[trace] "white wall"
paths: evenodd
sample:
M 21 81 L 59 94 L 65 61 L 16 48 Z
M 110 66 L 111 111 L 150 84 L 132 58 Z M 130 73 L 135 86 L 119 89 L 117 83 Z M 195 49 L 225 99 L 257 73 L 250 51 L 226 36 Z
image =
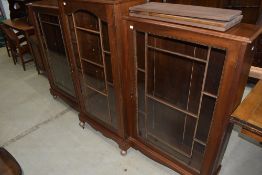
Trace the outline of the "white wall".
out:
M 10 18 L 9 4 L 7 0 L 0 0 L 2 2 L 5 14 L 6 14 L 6 18 Z

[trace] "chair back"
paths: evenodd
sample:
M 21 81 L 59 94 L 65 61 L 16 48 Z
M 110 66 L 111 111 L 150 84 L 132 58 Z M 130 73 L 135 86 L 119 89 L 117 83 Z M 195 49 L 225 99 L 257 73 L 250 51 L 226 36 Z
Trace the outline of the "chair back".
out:
M 16 49 L 19 44 L 19 39 L 13 30 L 6 26 L 7 25 L 3 25 L 2 24 L 1 29 L 4 33 L 8 42 L 10 48 L 12 49 Z

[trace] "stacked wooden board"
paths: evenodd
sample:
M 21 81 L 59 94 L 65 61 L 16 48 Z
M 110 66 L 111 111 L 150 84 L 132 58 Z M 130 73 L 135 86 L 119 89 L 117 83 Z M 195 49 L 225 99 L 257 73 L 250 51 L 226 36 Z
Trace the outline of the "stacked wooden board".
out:
M 243 18 L 242 11 L 238 10 L 234 10 L 217 8 L 197 6 L 177 4 L 163 3 L 152 2 L 134 6 L 129 8 L 130 12 L 130 16 L 132 16 L 144 18 L 157 20 L 186 25 L 214 30 L 221 31 L 225 31 L 232 27 L 241 22 L 242 18 Z

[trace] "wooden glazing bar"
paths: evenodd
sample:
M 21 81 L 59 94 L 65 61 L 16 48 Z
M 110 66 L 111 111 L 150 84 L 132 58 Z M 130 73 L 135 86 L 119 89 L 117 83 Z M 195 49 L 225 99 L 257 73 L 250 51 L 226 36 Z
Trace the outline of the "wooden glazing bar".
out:
M 145 73 L 145 70 L 140 68 L 137 68 L 137 72 L 138 71 Z
M 42 20 L 41 22 L 47 24 L 60 27 L 60 25 L 56 23 L 46 21 Z
M 109 51 L 104 50 L 104 54 L 105 53 L 109 55 L 112 53 Z
M 86 87 L 102 95 L 107 97 L 108 95 L 105 93 L 99 90 L 98 90 L 95 88 L 87 84 L 85 84 Z
M 99 30 L 100 44 L 102 52 L 103 65 L 104 75 L 104 82 L 105 82 L 107 97 L 106 95 L 107 99 L 107 103 L 108 111 L 109 121 L 111 125 L 112 123 L 112 119 L 109 101 L 108 92 L 109 94 L 108 86 L 107 81 L 108 83 L 107 78 L 106 67 L 105 56 L 103 44 L 102 28 L 102 23 L 100 18 L 98 18 Z
M 201 91 L 200 101 L 199 104 L 197 117 L 196 126 L 194 131 L 193 142 L 191 150 L 191 155 L 193 154 L 193 150 L 196 137 L 197 128 L 198 128 L 199 117 L 202 105 L 203 93 L 205 86 L 205 85 L 207 74 L 209 63 L 210 56 L 211 52 L 211 48 L 210 45 L 208 49 L 207 64 L 205 66 L 204 76 L 203 79 Z
M 165 101 L 151 95 L 147 94 L 146 93 L 146 97 L 147 97 L 158 102 L 167 106 L 178 111 L 188 115 L 194 118 L 198 118 L 198 116 L 185 110 L 179 108 L 167 102 L 165 102 Z
M 104 66 L 100 64 L 93 61 L 89 60 L 85 58 L 82 58 L 80 59 L 91 64 L 95 65 L 99 67 L 104 68 Z
M 187 105 L 186 110 L 188 111 L 189 104 L 191 91 L 192 80 L 193 76 L 194 66 L 194 62 L 192 62 L 192 66 L 191 70 L 190 81 L 189 89 L 187 101 Z M 184 126 L 183 131 L 183 142 L 185 138 L 186 125 L 187 123 L 187 116 L 185 116 Z M 195 54 L 196 46 L 194 49 L 194 56 Z M 192 150 L 192 147 L 191 148 Z
M 75 27 L 76 29 L 88 32 L 95 34 L 101 35 L 100 34 L 100 32 L 98 31 L 93 30 L 81 27 Z
M 194 141 L 204 146 L 207 146 L 205 145 L 207 144 L 202 141 L 198 139 L 194 138 Z
M 79 54 L 79 58 L 82 58 L 82 57 L 79 46 L 79 41 L 76 29 L 75 16 L 76 15 L 72 14 L 73 26 L 75 34 L 77 46 L 78 54 Z M 83 71 L 83 67 L 81 59 L 80 59 L 81 71 L 83 77 L 85 77 L 85 75 Z
M 145 33 L 145 44 L 144 42 L 145 46 L 145 95 L 147 94 L 147 90 L 148 84 L 147 85 L 148 79 L 148 63 L 147 65 L 148 59 L 148 48 L 146 47 L 148 43 L 148 33 Z M 145 130 L 146 140 L 148 137 L 148 132 L 147 123 L 148 113 L 148 109 L 147 98 L 144 98 L 145 102 L 144 101 L 145 105 L 145 115 L 146 113 L 145 118 Z
M 202 93 L 207 96 L 217 99 L 217 96 L 207 92 L 203 91 Z
M 208 61 L 204 60 L 190 56 L 183 54 L 167 50 L 155 47 L 148 45 L 147 46 L 147 47 L 152 49 L 155 50 L 162 52 L 167 53 L 174 55 L 180 56 L 186 58 L 187 58 L 191 60 L 197 61 L 202 63 L 206 63 Z

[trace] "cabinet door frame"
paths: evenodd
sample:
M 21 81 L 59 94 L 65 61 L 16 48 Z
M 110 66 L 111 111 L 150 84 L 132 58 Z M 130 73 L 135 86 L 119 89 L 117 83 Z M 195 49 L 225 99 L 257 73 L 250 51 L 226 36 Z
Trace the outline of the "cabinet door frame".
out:
M 121 61 L 119 59 L 117 47 L 118 42 L 116 38 L 116 28 L 115 17 L 114 13 L 115 5 L 111 3 L 81 1 L 77 0 L 70 1 L 70 0 L 64 1 L 65 5 L 60 1 L 59 5 L 61 11 L 60 13 L 63 20 L 63 27 L 66 34 L 65 38 L 67 42 L 67 47 L 69 51 L 69 55 L 73 64 L 74 69 L 74 73 L 77 81 L 77 92 L 80 100 L 80 106 L 81 110 L 79 115 L 80 121 L 88 122 L 95 128 L 103 132 L 103 134 L 115 140 L 119 145 L 121 149 L 125 150 L 129 148 L 128 144 L 125 142 L 126 136 L 124 127 L 123 112 L 123 108 L 122 85 L 122 81 L 121 77 L 120 72 Z M 81 90 L 81 81 L 78 74 L 77 69 L 77 65 L 73 47 L 71 43 L 72 39 L 70 35 L 70 31 L 69 27 L 68 16 L 76 12 L 77 11 L 86 11 L 93 14 L 98 17 L 103 21 L 107 22 L 108 28 L 109 43 L 110 47 L 111 58 L 112 74 L 114 82 L 115 93 L 116 101 L 116 109 L 118 125 L 118 130 L 113 130 L 102 122 L 91 117 L 84 113 L 85 109 L 84 104 L 84 99 Z
M 59 13 L 58 7 L 52 6 L 34 6 L 30 7 L 33 11 L 32 15 L 33 21 L 35 28 L 37 37 L 39 42 L 40 42 L 40 46 L 43 53 L 44 58 L 43 60 L 45 68 L 47 68 L 46 73 L 47 71 L 47 75 L 50 85 L 50 92 L 54 97 L 58 96 L 64 100 L 75 109 L 79 110 L 78 102 L 77 98 L 78 100 L 77 94 L 75 97 L 70 94 L 69 94 L 58 87 L 56 85 L 54 82 L 54 78 L 52 76 L 52 72 L 51 72 L 49 64 L 47 60 L 48 58 L 48 54 L 46 53 L 45 44 L 43 40 L 42 41 L 41 31 L 41 27 L 39 23 L 40 22 L 38 18 L 40 13 L 41 14 L 45 14 L 55 16 L 57 16 L 59 21 L 61 32 L 62 38 L 63 36 L 63 41 L 65 49 L 66 57 L 70 71 L 70 74 L 72 78 L 72 82 L 74 87 L 74 91 L 76 89 L 74 81 L 75 81 L 72 73 L 73 71 L 71 62 L 68 56 L 67 48 L 65 46 L 64 34 L 63 29 L 61 25 L 61 19 Z

